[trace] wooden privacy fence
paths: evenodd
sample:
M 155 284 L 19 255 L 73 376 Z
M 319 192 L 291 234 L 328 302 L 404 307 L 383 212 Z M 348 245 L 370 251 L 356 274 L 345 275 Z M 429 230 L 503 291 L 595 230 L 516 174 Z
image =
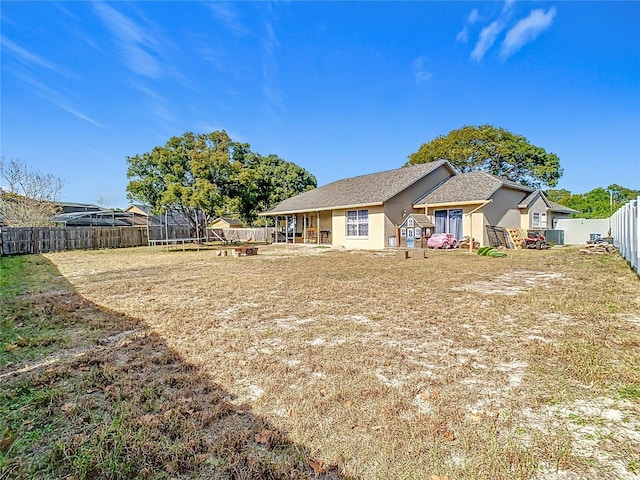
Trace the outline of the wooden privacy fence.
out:
M 148 230 L 146 226 L 135 226 L 131 227 L 6 227 L 0 228 L 0 256 L 5 255 L 30 254 L 79 249 L 117 248 L 143 246 L 149 245 Z
M 630 264 L 635 271 L 640 274 L 640 195 L 638 198 L 629 202 L 616 211 L 611 218 L 611 236 L 613 237 L 614 245 L 619 249 L 620 253 Z

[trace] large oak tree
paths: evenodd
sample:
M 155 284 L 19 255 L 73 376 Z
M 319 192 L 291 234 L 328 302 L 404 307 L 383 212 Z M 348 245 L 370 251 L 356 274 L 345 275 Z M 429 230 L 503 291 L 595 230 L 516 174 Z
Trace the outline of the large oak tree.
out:
M 417 164 L 440 160 L 447 160 L 461 172 L 484 171 L 519 183 L 537 188 L 552 187 L 556 185 L 562 173 L 558 156 L 530 143 L 525 137 L 490 125 L 466 126 L 448 133 L 422 145 L 416 152 L 409 155 L 409 164 Z
M 163 146 L 154 147 L 152 151 L 127 158 L 129 183 L 127 189 L 129 200 L 147 203 L 157 214 L 166 210 L 178 210 L 188 219 L 194 235 L 200 235 L 205 224 L 214 217 L 226 215 L 237 216 L 247 223 L 254 222 L 258 213 L 289 197 L 317 186 L 315 177 L 303 168 L 272 155 L 265 157 L 250 150 L 249 144 L 233 141 L 224 130 L 205 134 L 186 133 L 180 137 L 173 137 Z

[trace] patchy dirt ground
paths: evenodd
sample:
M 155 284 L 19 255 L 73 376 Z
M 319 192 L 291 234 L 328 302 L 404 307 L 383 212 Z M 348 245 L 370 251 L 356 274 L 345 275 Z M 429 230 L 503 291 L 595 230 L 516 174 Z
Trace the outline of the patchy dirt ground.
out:
M 300 246 L 261 246 L 257 257 L 218 257 L 214 251 L 157 252 L 141 249 L 61 253 L 46 255 L 84 299 L 139 321 L 189 364 L 226 391 L 230 405 L 245 405 L 315 457 L 356 479 L 414 478 L 633 479 L 640 473 L 640 281 L 618 256 L 586 257 L 571 249 L 508 252 L 506 259 L 486 258 L 460 251 L 430 251 L 426 260 L 397 260 L 392 252 L 356 252 Z

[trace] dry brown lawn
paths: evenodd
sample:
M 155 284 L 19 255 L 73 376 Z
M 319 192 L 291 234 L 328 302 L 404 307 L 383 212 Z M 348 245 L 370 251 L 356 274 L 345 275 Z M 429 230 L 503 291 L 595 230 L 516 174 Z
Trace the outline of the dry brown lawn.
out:
M 230 405 L 247 408 L 319 462 L 336 468 L 348 477 L 366 479 L 583 479 L 634 479 L 640 474 L 640 281 L 618 255 L 590 256 L 569 248 L 540 251 L 509 251 L 506 258 L 488 258 L 462 251 L 430 251 L 426 260 L 398 260 L 392 252 L 361 252 L 288 245 L 261 246 L 257 257 L 218 257 L 214 250 L 151 252 L 147 248 L 59 253 L 45 255 L 84 299 L 139 322 L 131 327 L 139 333 L 140 325 L 159 338 L 185 362 L 194 366 L 193 384 L 185 380 L 182 395 L 186 399 L 204 378 L 222 388 Z

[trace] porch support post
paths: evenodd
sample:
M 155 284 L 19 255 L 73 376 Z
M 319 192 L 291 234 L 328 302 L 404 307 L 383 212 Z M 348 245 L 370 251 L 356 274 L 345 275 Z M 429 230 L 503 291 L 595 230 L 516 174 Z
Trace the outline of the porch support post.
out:
M 481 209 L 488 204 L 493 202 L 493 199 L 489 199 L 474 209 L 473 209 L 468 213 L 469 217 L 470 226 L 469 237 L 469 252 L 472 253 L 473 251 L 473 214 Z M 479 243 L 481 243 L 480 241 L 479 239 Z
M 320 245 L 321 241 L 320 239 L 321 239 L 320 213 L 318 210 L 317 215 L 317 240 L 316 240 L 318 245 Z

